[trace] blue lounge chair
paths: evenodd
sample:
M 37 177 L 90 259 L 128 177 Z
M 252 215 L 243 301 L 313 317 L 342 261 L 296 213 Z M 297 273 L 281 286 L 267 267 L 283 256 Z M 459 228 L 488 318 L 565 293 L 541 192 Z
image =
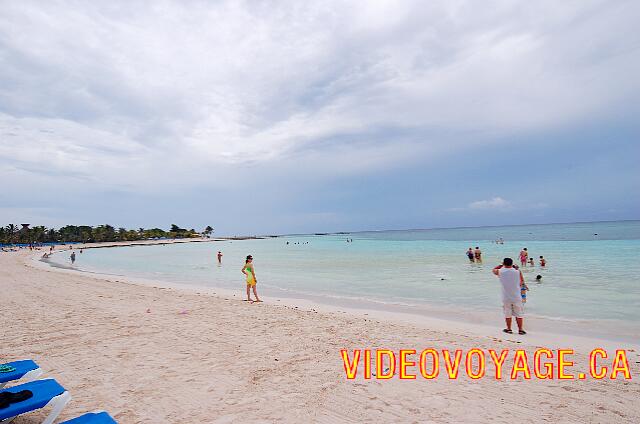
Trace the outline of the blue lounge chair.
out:
M 70 394 L 58 383 L 53 379 L 44 379 L 22 384 L 1 390 L 0 393 L 7 392 L 17 393 L 23 390 L 29 390 L 34 394 L 31 398 L 11 404 L 7 407 L 0 410 L 0 422 L 10 421 L 17 416 L 49 406 L 53 407 L 50 413 L 42 422 L 42 424 L 52 424 L 65 406 L 71 398 Z
M 7 372 L 0 372 L 0 389 L 6 386 L 7 383 L 18 380 L 24 380 L 21 382 L 28 382 L 34 380 L 43 374 L 43 372 L 35 362 L 31 360 L 22 360 L 1 364 L 0 366 L 4 366 L 14 368 L 15 370 Z
M 59 424 L 118 424 L 107 412 L 103 411 L 94 411 L 64 422 Z

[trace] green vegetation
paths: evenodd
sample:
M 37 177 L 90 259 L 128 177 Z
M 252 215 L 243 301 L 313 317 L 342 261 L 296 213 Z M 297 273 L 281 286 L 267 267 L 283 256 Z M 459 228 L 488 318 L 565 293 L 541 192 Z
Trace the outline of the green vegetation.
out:
M 68 225 L 58 229 L 41 226 L 26 228 L 12 224 L 0 228 L 0 244 L 6 244 L 21 243 L 25 244 L 34 243 L 96 242 L 130 241 L 163 238 L 188 238 L 197 237 L 201 235 L 193 229 L 188 230 L 172 224 L 170 230 L 166 231 L 159 228 L 131 230 L 124 228 L 116 228 L 110 225 L 101 225 L 96 227 Z M 214 231 L 211 226 L 207 226 L 201 234 L 209 237 Z

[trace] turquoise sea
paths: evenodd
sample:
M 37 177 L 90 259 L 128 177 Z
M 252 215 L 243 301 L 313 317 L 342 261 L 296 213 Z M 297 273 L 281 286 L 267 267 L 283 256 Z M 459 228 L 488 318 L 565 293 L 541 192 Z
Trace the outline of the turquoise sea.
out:
M 640 321 L 640 221 L 610 222 L 368 232 L 325 235 L 300 235 L 250 240 L 116 248 L 88 249 L 78 256 L 75 267 L 82 270 L 160 280 L 175 283 L 244 290 L 244 277 L 240 271 L 247 253 L 253 255 L 260 292 L 265 296 L 308 298 L 323 303 L 372 308 L 395 309 L 455 319 L 471 319 L 482 322 L 500 310 L 500 288 L 490 270 L 505 257 L 516 258 L 521 248 L 527 247 L 537 265 L 524 269 L 525 278 L 530 289 L 526 306 L 527 314 L 545 320 L 547 326 L 560 330 L 578 324 L 591 335 L 638 342 Z M 464 251 L 475 246 L 482 248 L 484 259 L 483 264 L 469 263 Z M 68 265 L 68 251 L 53 256 L 53 261 Z M 546 269 L 537 264 L 541 254 L 547 259 Z M 223 254 L 222 266 L 217 264 L 216 254 L 219 249 Z M 534 280 L 538 273 L 543 277 L 541 283 Z M 502 237 L 504 245 L 493 242 Z

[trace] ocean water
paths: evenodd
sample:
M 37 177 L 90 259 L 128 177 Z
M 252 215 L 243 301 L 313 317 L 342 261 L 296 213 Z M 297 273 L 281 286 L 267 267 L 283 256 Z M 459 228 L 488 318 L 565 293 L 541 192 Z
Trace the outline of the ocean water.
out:
M 241 271 L 246 254 L 252 254 L 261 292 L 264 296 L 305 297 L 332 304 L 361 304 L 371 308 L 403 308 L 446 317 L 485 320 L 486 315 L 500 312 L 500 285 L 490 270 L 505 257 L 516 259 L 521 248 L 526 247 L 537 264 L 523 269 L 528 287 L 527 315 L 549 320 L 548 326 L 559 327 L 578 322 L 598 336 L 616 336 L 637 342 L 640 317 L 640 221 L 614 222 L 369 232 L 332 235 L 302 235 L 252 240 L 96 249 L 88 249 L 78 256 L 75 266 L 82 270 L 160 280 L 174 283 L 245 290 L 244 276 Z M 470 263 L 464 254 L 467 248 L 478 246 L 483 250 L 484 263 Z M 62 252 L 53 256 L 53 262 L 68 263 L 68 252 Z M 547 259 L 546 269 L 537 265 L 540 254 Z M 216 254 L 219 249 L 224 254 L 221 266 L 217 264 Z M 504 244 L 493 243 L 499 236 L 505 240 Z M 537 274 L 543 275 L 541 283 L 534 280 Z

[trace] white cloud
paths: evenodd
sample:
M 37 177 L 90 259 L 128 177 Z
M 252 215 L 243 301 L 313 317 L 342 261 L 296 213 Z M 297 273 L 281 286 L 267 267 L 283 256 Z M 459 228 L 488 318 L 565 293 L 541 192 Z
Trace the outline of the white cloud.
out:
M 1 67 L 0 102 L 5 121 L 29 118 L 35 127 L 49 127 L 53 118 L 63 143 L 50 142 L 54 148 L 65 147 L 68 161 L 81 161 L 88 155 L 103 157 L 100 140 L 109 137 L 137 149 L 143 145 L 166 157 L 231 163 L 273 160 L 295 152 L 326 147 L 326 141 L 342 136 L 346 145 L 354 135 L 367 134 L 368 142 L 356 148 L 384 149 L 394 143 L 393 129 L 413 133 L 413 148 L 450 149 L 453 143 L 432 133 L 436 129 L 444 132 L 473 130 L 490 134 L 555 125 L 594 116 L 604 107 L 638 89 L 638 84 L 620 84 L 619 72 L 637 70 L 640 62 L 626 47 L 632 44 L 623 37 L 635 27 L 626 6 L 597 2 L 562 4 L 552 3 L 488 4 L 435 2 L 426 7 L 423 2 L 382 2 L 364 11 L 358 4 L 324 2 L 316 5 L 284 2 L 274 7 L 235 2 L 200 3 L 164 2 L 151 8 L 146 4 L 69 4 L 29 2 L 4 3 L 0 26 Z M 472 139 L 460 136 L 453 146 L 489 141 L 478 135 Z M 616 22 L 617 31 L 591 32 L 604 23 Z M 15 143 L 5 143 L 3 157 L 16 153 Z M 35 144 L 33 137 L 28 134 L 18 144 Z M 540 13 L 553 5 L 553 14 Z
M 468 204 L 464 207 L 454 207 L 444 210 L 449 212 L 482 211 L 500 211 L 505 212 L 535 210 L 547 209 L 550 206 L 546 203 L 542 202 L 531 203 L 527 201 L 515 201 L 507 200 L 499 196 L 496 196 L 489 199 L 473 201 Z
M 493 197 L 492 199 L 486 200 L 481 200 L 472 202 L 468 205 L 468 209 L 475 210 L 482 210 L 501 209 L 503 210 L 512 208 L 512 204 L 511 202 L 500 197 Z

